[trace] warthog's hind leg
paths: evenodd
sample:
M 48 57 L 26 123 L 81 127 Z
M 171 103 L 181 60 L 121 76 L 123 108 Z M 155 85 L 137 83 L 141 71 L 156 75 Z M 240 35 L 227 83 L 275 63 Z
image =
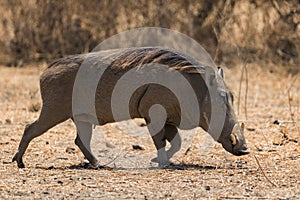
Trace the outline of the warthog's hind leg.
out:
M 166 138 L 164 136 L 164 130 L 165 132 L 164 127 L 161 131 L 153 136 L 152 137 L 153 140 L 157 150 L 157 158 L 152 159 L 153 162 L 157 162 L 159 163 L 159 167 L 164 167 L 170 164 L 170 162 L 168 158 L 167 153 L 165 149 L 166 145 Z
M 167 165 L 171 163 L 169 160 L 174 154 L 180 150 L 181 146 L 181 138 L 176 127 L 172 125 L 168 124 L 164 125 L 164 129 L 153 137 L 152 138 L 158 151 L 158 157 L 152 159 L 151 161 L 154 162 L 158 162 L 160 166 L 163 165 L 164 167 L 167 163 Z M 166 144 L 166 140 L 171 144 L 171 148 L 166 151 L 165 148 Z
M 174 154 L 180 150 L 181 146 L 181 138 L 176 127 L 172 125 L 166 124 L 165 127 L 165 137 L 167 140 L 171 145 L 170 149 L 168 150 L 167 151 L 167 156 L 169 160 Z
M 91 150 L 90 145 L 92 134 L 92 124 L 88 123 L 90 122 L 85 122 L 77 121 L 75 123 L 77 130 L 77 136 L 75 140 L 75 144 L 77 145 L 84 155 L 85 157 L 93 166 L 97 166 L 98 164 L 98 162 L 94 155 L 93 155 Z
M 44 107 L 43 107 L 40 115 L 38 120 L 30 124 L 26 125 L 22 138 L 19 144 L 18 150 L 14 157 L 13 157 L 12 161 L 16 161 L 19 168 L 24 168 L 25 166 L 23 162 L 22 158 L 31 140 L 41 135 L 49 129 L 58 124 L 66 120 L 68 117 L 62 115 L 60 116 L 54 116 L 48 113 L 46 108 Z

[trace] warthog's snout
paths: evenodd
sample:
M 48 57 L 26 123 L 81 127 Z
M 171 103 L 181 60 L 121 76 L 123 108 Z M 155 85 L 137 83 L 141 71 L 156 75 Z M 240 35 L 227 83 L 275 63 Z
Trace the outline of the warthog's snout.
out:
M 249 154 L 250 152 L 246 144 L 246 141 L 244 137 L 244 125 L 242 122 L 241 127 L 238 123 L 236 124 L 235 124 L 231 131 L 230 135 L 223 133 L 218 141 L 221 143 L 225 150 L 237 156 L 240 156 Z
M 238 156 L 245 155 L 250 153 L 249 149 L 247 148 L 246 141 L 244 137 L 244 123 L 242 123 L 240 127 L 239 124 L 235 124 L 235 125 L 232 130 L 232 132 L 230 136 L 233 147 L 233 154 Z

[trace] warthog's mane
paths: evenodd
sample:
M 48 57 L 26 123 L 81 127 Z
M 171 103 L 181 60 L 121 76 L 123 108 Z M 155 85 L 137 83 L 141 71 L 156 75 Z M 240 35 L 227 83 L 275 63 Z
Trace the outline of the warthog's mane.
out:
M 204 73 L 206 67 L 202 65 L 194 59 L 190 57 L 172 49 L 168 49 L 159 47 L 138 47 L 136 48 L 129 48 L 116 50 L 106 50 L 104 54 L 109 55 L 110 51 L 112 52 L 112 54 L 116 55 L 111 62 L 110 67 L 115 70 L 119 70 L 130 69 L 135 67 L 139 67 L 146 64 L 160 64 L 168 66 L 171 69 L 187 73 Z M 100 51 L 86 54 L 82 54 L 67 56 L 67 57 L 55 60 L 47 67 L 49 68 L 56 67 L 62 65 L 76 64 L 81 65 L 85 59 L 96 59 L 101 53 Z M 117 50 L 118 54 L 114 54 Z

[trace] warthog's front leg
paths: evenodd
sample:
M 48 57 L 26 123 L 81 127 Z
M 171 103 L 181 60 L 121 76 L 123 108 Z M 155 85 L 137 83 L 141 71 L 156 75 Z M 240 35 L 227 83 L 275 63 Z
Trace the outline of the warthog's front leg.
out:
M 12 160 L 13 162 L 16 161 L 19 168 L 24 168 L 25 166 L 22 159 L 25 152 L 28 146 L 32 139 L 39 136 L 45 132 L 49 127 L 47 126 L 43 126 L 45 125 L 39 122 L 41 121 L 38 120 L 32 123 L 33 124 L 26 125 L 21 141 L 20 141 L 17 153 L 15 154 Z
M 77 145 L 84 155 L 85 157 L 93 166 L 97 166 L 98 164 L 98 162 L 94 155 L 92 153 L 90 145 L 92 134 L 92 124 L 91 124 L 88 122 L 76 121 L 75 123 L 77 130 L 77 136 L 75 140 L 75 144 Z
M 19 144 L 18 150 L 12 160 L 17 162 L 19 168 L 24 168 L 25 166 L 22 158 L 30 142 L 35 138 L 41 135 L 49 129 L 58 124 L 64 121 L 68 118 L 65 114 L 65 113 L 57 111 L 53 108 L 46 107 L 44 106 L 39 117 L 39 119 L 32 123 L 28 125 L 26 125 L 22 138 Z M 58 113 L 61 115 L 53 115 L 52 112 L 54 113 Z

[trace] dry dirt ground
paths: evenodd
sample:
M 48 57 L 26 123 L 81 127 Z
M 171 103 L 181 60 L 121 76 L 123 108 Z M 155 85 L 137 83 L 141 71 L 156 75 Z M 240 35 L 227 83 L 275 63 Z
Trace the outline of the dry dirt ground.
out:
M 0 67 L 0 199 L 45 199 L 170 199 L 300 199 L 300 138 L 299 134 L 300 122 L 300 74 L 290 75 L 285 72 L 282 67 L 275 67 L 271 65 L 258 66 L 249 64 L 248 68 L 247 119 L 245 115 L 245 80 L 241 95 L 239 120 L 245 122 L 246 126 L 245 134 L 251 151 L 250 155 L 238 157 L 229 154 L 218 144 L 209 142 L 207 134 L 199 129 L 188 131 L 181 131 L 184 141 L 183 149 L 176 155 L 173 161 L 177 165 L 177 169 L 157 169 L 155 163 L 149 162 L 155 155 L 155 148 L 140 120 L 109 124 L 95 129 L 93 139 L 93 150 L 103 165 L 108 167 L 103 169 L 92 169 L 87 166 L 82 154 L 73 142 L 75 138 L 75 129 L 71 121 L 65 122 L 53 128 L 43 135 L 32 141 L 24 157 L 26 169 L 18 169 L 15 163 L 10 163 L 23 133 L 24 125 L 37 119 L 40 107 L 39 75 L 45 66 L 29 66 L 23 69 Z M 238 93 L 241 70 L 241 65 L 225 71 L 228 84 L 232 89 L 235 95 L 235 107 L 237 108 Z M 140 148 L 134 149 L 133 144 Z

